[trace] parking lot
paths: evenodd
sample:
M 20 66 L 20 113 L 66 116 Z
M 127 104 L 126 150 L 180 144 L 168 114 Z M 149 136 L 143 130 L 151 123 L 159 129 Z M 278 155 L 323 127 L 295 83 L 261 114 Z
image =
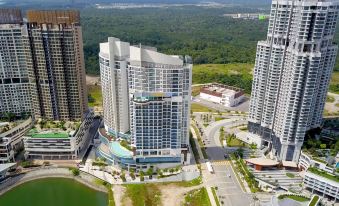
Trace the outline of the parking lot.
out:
M 231 206 L 238 205 L 243 206 L 247 206 L 251 205 L 252 201 L 252 196 L 249 194 L 243 192 L 237 181 L 236 177 L 231 168 L 230 164 L 226 159 L 221 161 L 212 161 L 212 165 L 214 170 L 214 174 L 209 174 L 206 178 L 207 185 L 211 187 L 217 187 L 216 193 L 221 203 L 225 203 L 221 205 Z

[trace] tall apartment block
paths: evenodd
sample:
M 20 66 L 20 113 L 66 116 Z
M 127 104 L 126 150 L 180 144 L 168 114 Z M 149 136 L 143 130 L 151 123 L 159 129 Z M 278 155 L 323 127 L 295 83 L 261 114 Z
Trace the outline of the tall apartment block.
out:
M 102 87 L 104 115 L 104 123 L 105 129 L 116 136 L 126 136 L 125 134 L 130 131 L 129 116 L 129 111 L 128 78 L 127 70 L 129 58 L 129 44 L 125 42 L 122 42 L 117 39 L 113 38 L 109 38 L 108 43 L 104 43 L 100 44 L 100 70 Z
M 83 49 L 82 40 L 82 30 L 80 24 L 80 15 L 78 11 L 27 11 L 27 31 L 23 34 L 24 38 L 28 72 L 31 90 L 32 106 L 36 118 L 40 118 L 52 120 L 79 120 L 83 119 L 87 108 L 87 98 Z
M 326 95 L 338 48 L 333 42 L 338 13 L 338 3 L 333 0 L 273 0 L 271 10 L 267 37 L 266 41 L 258 41 L 249 115 L 249 127 L 250 137 L 267 143 L 273 154 L 278 160 L 298 161 L 306 131 L 321 126 L 322 117 Z
M 100 44 L 100 62 L 104 109 L 104 122 L 106 131 L 101 131 L 102 144 L 99 149 L 101 154 L 113 162 L 125 166 L 134 166 L 140 164 L 165 163 L 181 163 L 185 161 L 187 150 L 189 143 L 189 124 L 192 72 L 192 62 L 190 57 L 169 56 L 156 51 L 156 48 L 140 46 L 130 46 L 130 44 L 115 38 L 109 38 L 108 42 Z M 131 152 L 120 148 L 117 139 L 125 138 L 130 142 Z M 118 133 L 125 135 L 114 136 Z
M 25 52 L 22 37 L 22 33 L 25 28 L 20 10 L 16 9 L 0 9 L 0 98 L 0 116 L 4 115 L 7 111 L 19 116 L 23 113 L 27 113 L 31 112 L 29 85 L 27 67 L 26 69 Z

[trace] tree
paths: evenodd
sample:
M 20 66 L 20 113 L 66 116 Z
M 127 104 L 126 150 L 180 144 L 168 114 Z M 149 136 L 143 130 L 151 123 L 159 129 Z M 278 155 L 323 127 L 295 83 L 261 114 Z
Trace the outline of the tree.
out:
M 135 176 L 134 172 L 130 172 L 130 177 L 134 180 L 135 180 Z
M 126 178 L 125 173 L 123 170 L 120 176 L 120 177 L 124 183 L 125 181 L 126 183 Z
M 145 175 L 143 171 L 141 171 L 139 172 L 140 180 L 140 181 L 144 181 L 144 175 Z
M 13 113 L 11 112 L 5 112 L 3 115 L 3 117 L 6 121 L 11 122 L 13 120 L 15 120 L 13 119 L 17 116 Z
M 251 143 L 250 146 L 251 149 L 257 149 L 257 144 L 253 143 Z
M 153 169 L 151 166 L 146 172 L 146 174 L 150 177 L 148 178 L 152 178 L 153 173 Z
M 320 149 L 326 149 L 326 144 L 320 144 Z

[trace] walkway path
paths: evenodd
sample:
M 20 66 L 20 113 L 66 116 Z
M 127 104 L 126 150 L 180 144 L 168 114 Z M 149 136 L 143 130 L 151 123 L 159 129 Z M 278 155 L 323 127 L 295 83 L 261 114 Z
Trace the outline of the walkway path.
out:
M 68 168 L 63 168 L 50 167 L 46 168 L 40 168 L 32 171 L 25 174 L 22 174 L 8 179 L 0 185 L 0 195 L 1 195 L 6 192 L 17 186 L 26 182 L 38 179 L 54 177 L 67 178 L 73 179 L 93 189 L 103 192 L 107 192 L 107 189 L 103 186 L 98 185 L 94 182 L 96 178 L 92 176 L 85 173 L 81 173 L 80 176 L 73 176 L 69 170 Z
M 207 186 L 206 178 L 203 178 L 207 176 L 209 172 L 206 168 L 204 162 L 205 164 L 205 160 L 204 158 L 200 147 L 198 142 L 198 138 L 196 133 L 192 126 L 191 129 L 191 130 L 193 138 L 196 144 L 196 147 L 198 151 L 200 159 L 202 173 L 203 181 L 203 185 L 206 186 L 207 192 L 212 206 L 217 206 L 217 205 L 214 198 L 213 194 L 210 187 Z

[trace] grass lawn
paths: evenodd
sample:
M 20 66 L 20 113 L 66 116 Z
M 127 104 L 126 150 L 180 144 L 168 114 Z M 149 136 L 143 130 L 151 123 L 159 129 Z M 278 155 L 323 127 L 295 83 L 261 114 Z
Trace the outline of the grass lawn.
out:
M 229 147 L 242 147 L 246 146 L 246 143 L 245 143 L 238 139 L 229 135 L 226 138 L 228 148 Z
M 160 205 L 161 203 L 161 194 L 159 189 L 156 185 L 152 184 L 128 184 L 124 185 L 126 188 L 126 193 L 124 197 L 125 198 L 130 198 L 133 206 L 145 206 L 145 205 L 149 206 L 153 206 Z
M 209 199 L 206 188 L 202 188 L 200 189 L 194 190 L 188 193 L 185 197 L 185 204 L 183 205 L 192 206 L 211 206 L 210 200 Z
M 339 112 L 332 112 L 330 113 L 329 111 L 325 109 L 323 113 L 323 115 L 324 117 L 329 116 L 338 116 L 339 114 Z
M 201 90 L 202 86 L 193 86 L 192 89 L 192 96 L 198 96 L 200 93 L 200 88 Z
M 332 77 L 331 79 L 329 91 L 334 93 L 339 94 L 339 72 L 337 71 L 332 73 Z
M 191 106 L 191 111 L 194 112 L 218 112 L 214 109 L 212 109 L 197 103 L 192 103 Z
M 307 171 L 312 173 L 323 177 L 334 181 L 337 182 L 339 182 L 339 176 L 333 175 L 326 172 L 313 167 L 309 167 Z
M 299 202 L 305 202 L 310 200 L 309 198 L 301 196 L 293 195 L 281 195 L 277 198 L 281 200 L 282 199 L 283 199 L 287 198 L 292 199 Z
M 194 65 L 193 70 L 193 84 L 200 84 L 216 82 L 238 87 L 245 89 L 246 94 L 250 94 L 251 90 L 252 82 L 252 70 L 254 66 L 253 64 L 243 63 L 234 63 L 232 64 L 208 64 Z M 335 93 L 339 94 L 339 71 L 336 71 L 332 74 L 329 91 Z M 192 90 L 192 94 L 196 94 L 196 92 Z
M 193 70 L 193 84 L 200 84 L 216 82 L 245 89 L 245 92 L 249 94 L 251 90 L 252 80 L 252 74 L 253 64 L 243 63 L 234 63 L 232 64 L 210 64 L 194 65 Z
M 190 181 L 175 182 L 172 184 L 174 184 L 181 187 L 191 187 L 199 185 L 202 183 L 202 178 L 201 176 L 199 177 L 194 179 Z
M 239 128 L 241 131 L 248 131 L 248 130 L 247 126 L 244 126 Z
M 212 190 L 213 196 L 217 206 L 220 206 L 219 200 L 216 193 L 216 188 L 214 187 L 212 187 Z
M 313 197 L 311 203 L 310 202 L 309 206 L 315 206 L 315 205 L 319 199 L 319 195 L 318 197 L 317 195 Z
M 218 121 L 226 119 L 225 118 L 218 116 L 216 118 L 215 116 L 215 121 Z
M 88 94 L 89 98 L 88 105 L 91 107 L 98 106 L 102 106 L 102 94 L 101 87 L 98 85 L 87 85 L 88 87 Z
M 327 95 L 326 102 L 331 103 L 335 102 L 335 98 L 333 96 Z
M 286 176 L 290 178 L 294 178 L 296 176 L 294 174 L 290 173 L 286 173 Z

